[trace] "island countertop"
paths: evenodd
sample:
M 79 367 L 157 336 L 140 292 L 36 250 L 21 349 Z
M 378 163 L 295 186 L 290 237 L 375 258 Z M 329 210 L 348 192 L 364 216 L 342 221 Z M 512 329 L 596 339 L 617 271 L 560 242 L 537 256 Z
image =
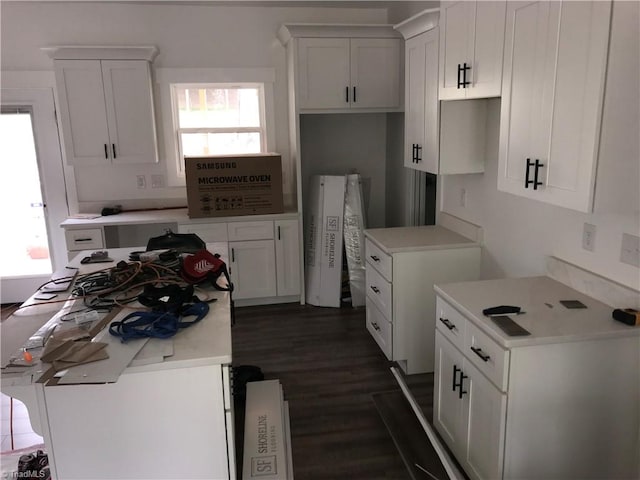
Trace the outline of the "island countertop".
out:
M 511 347 L 575 341 L 582 341 L 623 336 L 637 336 L 640 343 L 640 327 L 626 325 L 612 318 L 612 307 L 579 292 L 549 277 L 540 276 L 536 277 L 510 278 L 434 285 L 435 292 L 476 324 L 486 333 L 505 348 Z M 524 313 L 508 315 L 513 321 L 528 331 L 531 335 L 523 336 L 509 336 L 488 317 L 482 314 L 483 309 L 501 305 L 520 306 Z M 587 308 L 568 308 L 560 302 L 567 300 L 577 300 Z
M 448 229 L 438 225 L 430 225 L 428 226 L 400 227 L 368 229 L 364 231 L 364 236 L 374 243 L 385 252 L 389 254 L 408 251 L 430 250 L 446 248 L 466 248 L 479 245 L 478 243 Z

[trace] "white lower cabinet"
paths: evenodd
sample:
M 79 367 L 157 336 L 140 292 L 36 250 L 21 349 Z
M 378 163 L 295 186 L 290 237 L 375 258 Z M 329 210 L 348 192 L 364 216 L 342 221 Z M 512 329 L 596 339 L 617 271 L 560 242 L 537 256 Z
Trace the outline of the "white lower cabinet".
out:
M 276 282 L 276 275 L 274 249 L 274 239 L 264 240 L 238 241 L 229 243 L 230 259 L 230 276 L 234 286 L 233 299 L 241 299 L 267 297 L 273 297 L 277 295 Z
M 365 230 L 367 328 L 389 360 L 397 362 L 406 374 L 434 372 L 435 294 L 432 287 L 436 283 L 478 279 L 480 260 L 480 245 L 440 226 L 423 226 Z
M 299 250 L 299 224 L 298 220 L 277 220 L 274 222 L 275 232 L 275 252 L 277 284 L 277 295 L 282 296 L 299 295 L 301 290 L 301 268 Z
M 504 427 L 506 419 L 506 395 L 490 383 L 463 355 L 459 350 L 438 331 L 436 331 L 436 372 L 434 388 L 434 424 L 467 473 L 473 478 L 491 479 L 502 478 L 502 459 L 504 447 Z
M 640 422 L 640 365 L 638 358 L 640 335 L 631 329 L 627 331 L 610 318 L 610 307 L 544 277 L 437 284 L 433 423 L 436 429 L 469 478 L 473 480 L 526 479 L 640 478 L 640 440 L 637 435 Z M 526 314 L 511 318 L 531 334 L 523 336 L 507 336 L 481 311 L 495 305 L 520 305 Z M 566 309 L 559 299 L 578 298 L 588 307 L 579 311 Z

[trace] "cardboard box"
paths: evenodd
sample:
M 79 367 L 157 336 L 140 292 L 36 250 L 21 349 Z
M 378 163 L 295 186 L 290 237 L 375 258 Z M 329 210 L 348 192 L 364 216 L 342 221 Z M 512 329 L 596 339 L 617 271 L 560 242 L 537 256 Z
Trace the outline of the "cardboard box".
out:
M 255 155 L 244 155 L 185 158 L 185 164 L 188 210 L 189 217 L 193 218 L 269 214 L 284 213 L 283 205 L 281 155 L 277 154 L 259 154 Z
M 317 306 L 340 307 L 341 293 L 344 208 L 346 181 L 345 176 L 313 176 L 310 180 L 309 191 L 307 197 L 307 212 L 305 216 L 305 271 L 306 303 Z
M 344 247 L 348 268 L 351 303 L 353 307 L 365 306 L 366 293 L 364 239 L 365 220 L 363 196 L 361 186 L 361 178 L 359 174 L 346 175 L 347 182 L 345 195 L 344 218 Z
M 278 379 L 252 382 L 247 383 L 246 388 L 247 395 L 246 399 L 242 480 L 293 480 L 288 402 L 284 401 L 282 386 Z

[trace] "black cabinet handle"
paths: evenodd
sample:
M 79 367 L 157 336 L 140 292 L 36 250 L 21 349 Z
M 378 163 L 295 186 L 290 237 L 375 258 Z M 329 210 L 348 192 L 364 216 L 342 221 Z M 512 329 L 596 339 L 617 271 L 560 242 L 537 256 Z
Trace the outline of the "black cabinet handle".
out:
M 232 256 L 231 260 L 233 264 L 235 261 L 235 251 L 233 247 L 231 250 L 231 258 Z
M 459 386 L 460 388 L 459 393 L 459 399 L 462 399 L 463 395 L 469 393 L 465 390 L 464 389 L 464 380 L 469 377 L 465 375 L 464 375 L 461 369 L 460 372 L 460 381 Z
M 420 155 L 420 150 L 421 152 L 422 148 L 419 144 L 416 144 L 416 163 L 417 163 L 423 160 L 422 159 Z
M 372 322 L 371 324 L 376 331 L 380 331 L 380 328 L 376 322 Z
M 530 158 L 527 158 L 526 161 L 525 184 L 525 188 L 528 188 L 530 183 L 534 183 L 533 182 L 529 180 L 531 167 L 533 164 L 533 162 L 531 162 Z
M 277 228 L 277 234 L 278 240 L 281 240 L 281 228 L 279 225 Z
M 457 329 L 456 325 L 451 323 L 448 319 L 440 317 L 439 316 L 439 320 L 450 330 L 452 330 Z
M 353 103 L 356 103 L 357 101 L 356 92 L 356 88 L 354 85 L 353 90 Z
M 104 145 L 105 159 L 106 159 L 110 158 L 108 156 L 108 147 L 106 143 Z
M 537 187 L 544 184 L 539 181 L 539 168 L 545 165 L 538 160 L 540 159 L 536 159 L 533 163 L 529 157 L 526 160 L 525 184 L 525 188 L 529 188 L 529 185 L 533 185 L 533 189 L 536 190 L 539 188 Z M 530 181 L 531 167 L 534 167 L 534 179 Z
M 463 72 L 463 79 L 462 86 L 463 88 L 467 88 L 468 85 L 470 85 L 470 81 L 467 80 L 467 71 L 471 69 L 471 66 L 468 66 L 467 63 L 464 63 L 462 68 Z
M 116 153 L 116 149 L 115 144 L 112 144 L 113 159 L 116 159 L 117 158 Z
M 459 386 L 456 379 L 457 375 L 458 372 L 462 373 L 462 370 L 455 365 L 454 366 L 453 371 L 452 390 L 453 391 L 455 392 L 457 386 L 458 387 Z
M 372 255 L 369 257 L 375 261 L 375 262 L 379 262 L 380 261 L 379 257 L 375 256 L 376 255 Z
M 370 288 L 374 293 L 379 294 L 380 292 L 380 290 L 375 286 L 370 286 Z
M 488 361 L 490 358 L 490 356 L 485 354 L 482 350 L 482 349 L 477 347 L 471 346 L 470 349 L 485 362 L 489 362 Z
M 542 163 L 537 159 L 535 161 L 534 167 L 535 166 L 534 174 L 533 189 L 536 190 L 538 186 L 543 184 L 542 182 L 538 181 L 539 169 L 541 167 L 545 165 Z
M 347 87 L 349 86 L 345 87 L 345 100 L 347 104 L 349 101 L 349 87 Z
M 457 89 L 458 89 L 462 88 L 463 84 L 463 83 L 461 80 L 462 68 L 461 64 L 458 64 L 457 67 L 458 67 L 457 72 Z

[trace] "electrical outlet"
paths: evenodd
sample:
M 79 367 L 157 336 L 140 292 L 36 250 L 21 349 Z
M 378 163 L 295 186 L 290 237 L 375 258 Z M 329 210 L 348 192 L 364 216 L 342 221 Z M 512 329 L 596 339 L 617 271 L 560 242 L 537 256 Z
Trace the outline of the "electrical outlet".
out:
M 582 248 L 588 251 L 594 251 L 595 244 L 596 230 L 596 226 L 588 223 L 584 223 L 582 242 Z
M 137 175 L 136 178 L 137 187 L 140 189 L 142 189 L 146 188 L 146 180 L 145 175 Z
M 635 266 L 640 268 L 640 237 L 624 233 L 622 237 L 620 260 L 623 263 Z
M 153 188 L 160 188 L 164 187 L 165 184 L 163 175 L 151 175 L 152 187 Z

